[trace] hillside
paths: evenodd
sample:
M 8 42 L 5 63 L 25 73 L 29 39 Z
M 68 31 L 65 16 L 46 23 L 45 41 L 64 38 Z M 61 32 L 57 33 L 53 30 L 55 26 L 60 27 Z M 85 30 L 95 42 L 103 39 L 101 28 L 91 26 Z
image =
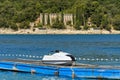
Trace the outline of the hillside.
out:
M 102 29 L 110 30 L 113 28 L 117 30 L 120 30 L 120 0 L 0 0 L 0 27 L 3 28 L 11 28 L 15 30 L 21 29 L 25 29 L 30 28 L 30 22 L 33 22 L 39 17 L 40 13 L 62 13 L 60 14 L 70 13 L 74 15 L 74 25 L 73 25 L 75 29 L 81 29 L 81 26 L 84 26 L 84 29 L 88 29 L 90 27 Z M 88 22 L 89 22 L 93 25 L 92 26 L 88 26 L 87 23 Z M 65 24 L 60 24 L 60 26 L 63 26 Z M 61 21 L 60 23 L 62 23 Z M 44 26 L 43 24 L 42 26 Z M 39 27 L 38 25 L 37 27 Z

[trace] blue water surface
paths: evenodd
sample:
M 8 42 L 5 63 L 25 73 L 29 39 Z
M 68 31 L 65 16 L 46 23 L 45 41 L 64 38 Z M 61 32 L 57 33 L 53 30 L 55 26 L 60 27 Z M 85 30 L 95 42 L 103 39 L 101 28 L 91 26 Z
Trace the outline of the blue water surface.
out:
M 62 50 L 69 53 L 73 54 L 76 58 L 77 62 L 88 64 L 103 65 L 113 65 L 118 66 L 120 62 L 120 35 L 0 35 L 0 60 L 9 59 L 18 59 L 16 58 L 30 59 L 41 60 L 44 55 L 47 54 L 51 53 L 51 51 L 56 50 Z M 16 73 L 8 71 L 0 71 L 0 76 L 1 74 L 0 80 L 70 80 L 71 78 L 48 76 L 37 75 L 33 75 L 26 73 Z M 80 79 L 83 80 L 85 79 Z M 72 80 L 74 80 L 73 78 Z M 76 78 L 75 80 L 77 80 Z

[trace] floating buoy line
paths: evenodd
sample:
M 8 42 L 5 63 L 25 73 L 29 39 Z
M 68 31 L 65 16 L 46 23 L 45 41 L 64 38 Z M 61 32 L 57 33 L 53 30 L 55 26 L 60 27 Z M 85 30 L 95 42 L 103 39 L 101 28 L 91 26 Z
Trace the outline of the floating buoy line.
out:
M 76 60 L 83 61 L 120 61 L 120 59 L 119 59 L 115 58 L 117 59 L 113 58 L 108 58 L 110 59 L 106 58 L 76 58 Z
M 20 57 L 33 58 L 40 58 L 41 60 L 42 56 L 29 55 L 23 54 L 0 54 L 1 57 Z
M 106 58 L 87 58 L 79 57 L 74 58 L 78 61 L 120 61 L 120 59 L 118 58 L 108 58 L 110 59 Z M 42 56 L 37 56 L 33 55 L 19 54 L 0 54 L 0 57 L 18 57 L 29 58 L 33 58 L 42 59 L 44 57 Z

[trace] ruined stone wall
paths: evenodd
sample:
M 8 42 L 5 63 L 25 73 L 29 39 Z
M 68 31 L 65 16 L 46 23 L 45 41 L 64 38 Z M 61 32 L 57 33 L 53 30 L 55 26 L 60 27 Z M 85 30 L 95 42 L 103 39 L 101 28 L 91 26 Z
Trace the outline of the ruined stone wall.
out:
M 53 13 L 49 14 L 47 13 L 43 13 L 45 14 L 40 13 L 39 21 L 42 25 L 43 23 L 43 14 L 44 16 L 44 25 L 47 25 L 48 15 L 49 15 L 50 20 L 49 18 L 50 21 L 50 25 L 52 25 L 54 21 L 55 21 L 58 16 L 59 20 L 61 19 L 61 14 Z M 72 14 L 65 14 L 64 13 L 63 18 L 64 25 L 68 25 L 66 23 L 69 21 L 71 21 L 71 25 L 73 25 L 73 19 Z

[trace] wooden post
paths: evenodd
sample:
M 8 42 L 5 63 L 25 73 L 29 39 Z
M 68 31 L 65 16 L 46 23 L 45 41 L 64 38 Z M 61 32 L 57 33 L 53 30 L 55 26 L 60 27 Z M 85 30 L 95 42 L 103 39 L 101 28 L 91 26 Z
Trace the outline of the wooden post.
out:
M 72 72 L 72 78 L 74 79 L 76 76 L 74 72 Z
M 55 76 L 59 76 L 59 72 L 57 70 L 54 74 Z

